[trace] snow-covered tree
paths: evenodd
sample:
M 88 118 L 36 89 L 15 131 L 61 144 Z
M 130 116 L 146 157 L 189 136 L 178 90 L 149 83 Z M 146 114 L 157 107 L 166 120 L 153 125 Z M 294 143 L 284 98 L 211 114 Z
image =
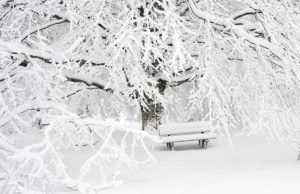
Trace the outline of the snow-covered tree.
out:
M 299 119 L 299 102 L 300 4 L 297 0 L 268 1 L 250 0 L 127 0 L 2 0 L 0 4 L 0 137 L 1 152 L 0 165 L 1 170 L 0 178 L 4 183 L 2 187 L 8 192 L 23 192 L 29 190 L 47 190 L 50 184 L 61 182 L 87 193 L 89 189 L 102 189 L 116 184 L 118 169 L 124 164 L 130 165 L 139 163 L 134 154 L 135 148 L 140 147 L 145 151 L 146 161 L 153 158 L 145 144 L 144 138 L 154 138 L 140 130 L 141 126 L 131 122 L 142 121 L 142 128 L 151 115 L 159 115 L 164 112 L 165 118 L 179 121 L 200 120 L 210 120 L 221 134 L 228 134 L 231 128 L 240 127 L 250 133 L 276 137 L 282 141 L 292 143 L 296 148 L 300 138 L 298 123 Z M 62 156 L 64 149 L 76 149 L 84 145 L 89 146 L 95 150 L 83 165 L 80 178 L 74 180 L 69 176 Z M 101 184 L 93 188 L 84 179 L 90 167 L 97 164 L 102 176 Z M 30 142 L 21 140 L 36 133 L 39 138 Z

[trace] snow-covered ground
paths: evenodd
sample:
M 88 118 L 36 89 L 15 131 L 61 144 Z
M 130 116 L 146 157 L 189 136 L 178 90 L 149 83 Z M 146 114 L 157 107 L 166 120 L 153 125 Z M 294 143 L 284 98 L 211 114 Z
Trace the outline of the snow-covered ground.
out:
M 157 164 L 149 164 L 142 166 L 138 172 L 127 172 L 120 177 L 125 181 L 122 185 L 116 188 L 104 190 L 103 194 L 201 194 L 249 194 L 300 194 L 300 161 L 297 160 L 297 155 L 292 149 L 272 140 L 267 140 L 254 136 L 244 136 L 232 135 L 233 146 L 226 140 L 220 142 L 220 138 L 216 140 L 211 141 L 207 149 L 201 149 L 196 142 L 177 143 L 175 146 L 175 151 L 168 151 L 165 145 L 158 144 L 154 149 L 154 154 L 157 159 Z

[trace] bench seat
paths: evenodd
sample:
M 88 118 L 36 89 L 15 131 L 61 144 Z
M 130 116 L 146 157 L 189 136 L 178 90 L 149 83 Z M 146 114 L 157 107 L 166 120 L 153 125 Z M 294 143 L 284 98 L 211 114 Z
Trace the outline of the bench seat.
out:
M 187 141 L 191 141 L 207 139 L 214 139 L 216 138 L 216 134 L 209 132 L 211 133 L 189 134 L 185 134 L 169 136 L 164 136 L 159 139 L 164 143 L 181 142 Z

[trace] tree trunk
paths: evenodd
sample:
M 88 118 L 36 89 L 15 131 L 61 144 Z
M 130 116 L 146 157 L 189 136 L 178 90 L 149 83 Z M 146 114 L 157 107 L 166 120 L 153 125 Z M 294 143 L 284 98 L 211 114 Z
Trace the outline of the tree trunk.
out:
M 140 105 L 141 114 L 142 126 L 142 130 L 145 130 L 145 127 L 149 121 L 151 121 L 155 123 L 154 129 L 155 128 L 156 130 L 161 123 L 161 118 L 163 110 L 163 107 L 161 103 L 157 103 L 155 104 L 149 104 L 147 105 L 149 109 L 145 109 L 144 107 Z
M 147 112 L 144 110 L 143 106 L 140 105 L 141 113 L 142 125 L 142 129 L 144 132 L 145 128 L 148 118 Z
M 154 100 L 149 97 L 147 97 L 147 105 L 148 109 L 146 109 L 140 104 L 141 115 L 142 123 L 142 130 L 145 130 L 145 126 L 147 125 L 148 121 L 152 121 L 151 120 L 155 122 L 155 126 L 156 130 L 161 123 L 161 117 L 164 109 L 161 103 L 154 103 Z M 166 81 L 162 80 L 159 80 L 157 87 L 159 89 L 159 93 L 164 96 L 164 92 L 166 88 Z

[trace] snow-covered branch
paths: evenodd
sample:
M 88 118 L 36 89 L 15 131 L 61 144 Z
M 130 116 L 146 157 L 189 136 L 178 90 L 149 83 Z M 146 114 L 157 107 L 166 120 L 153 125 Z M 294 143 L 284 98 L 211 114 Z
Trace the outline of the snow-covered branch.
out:
M 73 73 L 70 71 L 66 71 L 65 70 L 64 75 L 67 79 L 68 80 L 72 82 L 78 82 L 83 83 L 89 86 L 95 86 L 100 89 L 111 93 L 115 91 L 114 90 L 106 87 L 108 85 L 106 81 L 105 81 L 100 78 L 94 78 L 88 75 L 78 74 Z
M 278 45 L 271 44 L 268 40 L 255 37 L 256 36 L 251 35 L 247 32 L 240 26 L 239 25 L 235 25 L 233 21 L 235 18 L 232 19 L 228 18 L 222 18 L 215 16 L 209 14 L 209 13 L 201 11 L 202 10 L 198 9 L 194 1 L 195 0 L 188 0 L 188 2 L 193 13 L 198 17 L 206 21 L 222 26 L 226 30 L 231 30 L 240 38 L 248 41 L 256 45 L 261 46 L 268 49 L 274 54 L 281 59 L 283 58 L 283 54 L 281 50 L 276 46 Z

